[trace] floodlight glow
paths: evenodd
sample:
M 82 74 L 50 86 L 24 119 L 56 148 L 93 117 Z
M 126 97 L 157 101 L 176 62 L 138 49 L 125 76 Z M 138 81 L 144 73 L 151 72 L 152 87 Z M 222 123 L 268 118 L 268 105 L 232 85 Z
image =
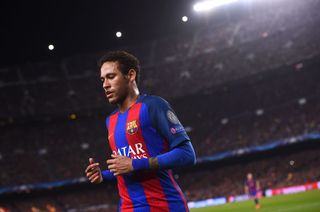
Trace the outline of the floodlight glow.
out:
M 207 11 L 220 6 L 231 3 L 238 1 L 239 0 L 208 0 L 206 1 L 199 2 L 195 4 L 194 3 L 193 9 L 197 12 Z
M 183 16 L 182 19 L 183 22 L 187 22 L 188 21 L 188 17 L 187 16 Z
M 116 35 L 119 39 L 122 35 L 122 33 L 120 32 L 116 32 Z
M 48 44 L 48 49 L 51 50 L 55 49 L 54 48 L 54 45 L 50 44 L 49 46 Z

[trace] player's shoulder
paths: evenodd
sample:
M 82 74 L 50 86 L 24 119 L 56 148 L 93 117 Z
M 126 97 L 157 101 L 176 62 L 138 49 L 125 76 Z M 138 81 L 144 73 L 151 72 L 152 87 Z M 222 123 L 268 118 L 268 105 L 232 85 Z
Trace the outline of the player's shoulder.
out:
M 141 100 L 140 101 L 150 107 L 151 105 L 151 107 L 158 106 L 166 106 L 170 104 L 163 98 L 159 96 L 153 95 L 149 95 L 145 94 L 141 96 Z

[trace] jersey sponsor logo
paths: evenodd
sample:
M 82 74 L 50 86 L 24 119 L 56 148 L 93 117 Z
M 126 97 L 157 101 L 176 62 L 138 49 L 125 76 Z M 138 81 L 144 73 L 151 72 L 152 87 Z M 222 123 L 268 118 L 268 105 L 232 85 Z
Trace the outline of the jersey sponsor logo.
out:
M 133 159 L 136 159 L 147 158 L 146 152 L 143 147 L 143 144 L 141 143 L 135 143 L 137 144 L 125 146 L 117 149 L 118 150 L 113 151 L 113 154 L 118 155 L 129 157 Z
M 177 117 L 172 111 L 168 110 L 167 113 L 167 117 L 170 122 L 174 124 L 179 124 L 180 123 Z
M 132 135 L 136 133 L 138 130 L 138 126 L 136 120 L 134 120 L 132 121 L 127 123 L 127 130 L 128 134 Z

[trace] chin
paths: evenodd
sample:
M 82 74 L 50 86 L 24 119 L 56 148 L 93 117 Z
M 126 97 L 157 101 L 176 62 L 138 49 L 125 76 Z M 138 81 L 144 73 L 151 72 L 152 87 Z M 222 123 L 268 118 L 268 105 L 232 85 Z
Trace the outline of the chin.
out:
M 108 99 L 108 101 L 109 103 L 114 105 L 118 103 L 116 102 L 118 102 L 116 98 L 112 98 Z
M 112 99 L 108 99 L 108 102 L 111 104 L 116 104 L 116 101 Z

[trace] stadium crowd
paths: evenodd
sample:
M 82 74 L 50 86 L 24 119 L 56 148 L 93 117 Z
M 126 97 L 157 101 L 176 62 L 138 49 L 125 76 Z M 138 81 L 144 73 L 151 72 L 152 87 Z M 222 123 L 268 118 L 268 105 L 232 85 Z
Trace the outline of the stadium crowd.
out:
M 320 37 L 318 1 L 311 1 L 306 5 L 297 0 L 295 4 L 287 5 L 286 9 L 275 8 L 271 5 L 266 9 L 259 9 L 217 22 L 211 21 L 191 34 L 183 36 L 173 36 L 123 48 L 141 58 L 142 68 L 142 79 L 141 84 L 143 92 L 162 96 L 169 100 L 190 135 L 198 157 L 267 143 L 277 140 L 312 132 L 320 132 L 320 98 L 319 73 Z M 101 53 L 75 56 L 58 61 L 50 61 L 13 66 L 0 70 L 0 164 L 2 171 L 0 175 L 0 187 L 62 180 L 82 177 L 88 158 L 93 157 L 102 164 L 110 153 L 107 146 L 104 118 L 113 109 L 107 103 L 99 81 L 96 60 Z M 264 188 L 283 186 L 319 180 L 320 173 L 313 167 L 319 167 L 319 148 L 260 160 L 213 169 L 181 174 L 179 178 L 189 200 L 242 193 L 244 175 L 250 171 L 254 172 Z M 3 205 L 14 211 L 26 211 L 23 209 L 35 207 L 32 211 L 47 211 L 74 210 L 96 206 L 95 210 L 115 209 L 116 195 L 114 184 L 106 184 L 107 188 L 84 189 L 86 192 L 68 192 L 59 195 L 49 194 L 38 198 Z M 295 165 L 288 165 L 290 160 L 295 160 Z
M 268 77 L 259 75 L 212 88 L 211 93 L 194 95 L 187 95 L 182 98 L 177 98 L 171 102 L 182 122 L 190 135 L 198 157 L 205 156 L 227 151 L 268 143 L 278 139 L 282 139 L 307 133 L 320 131 L 319 103 L 320 89 L 317 80 L 319 76 L 317 69 L 319 63 L 312 63 L 316 59 L 304 62 L 304 68 L 300 70 L 291 67 L 287 70 L 278 69 L 268 72 Z M 76 178 L 83 175 L 83 169 L 89 157 L 94 157 L 103 164 L 109 154 L 107 144 L 104 120 L 107 114 L 104 109 L 94 108 L 96 112 L 92 110 L 79 110 L 74 113 L 60 114 L 37 119 L 28 117 L 6 125 L 1 128 L 1 157 L 0 164 L 7 171 L 1 173 L 1 185 L 16 185 Z M 8 168 L 17 161 L 21 161 L 13 169 Z M 26 166 L 30 172 L 24 172 Z M 207 103 L 202 103 L 205 98 Z M 75 166 L 75 162 L 80 166 Z
M 277 188 L 319 181 L 320 179 L 320 170 L 316 168 L 320 166 L 320 160 L 318 156 L 320 153 L 320 147 L 298 151 L 293 151 L 275 154 L 270 154 L 258 159 L 239 162 L 235 162 L 226 164 L 222 163 L 218 165 L 214 164 L 200 170 L 174 174 L 184 191 L 188 201 L 192 201 L 216 197 L 244 194 L 244 183 L 245 177 L 248 172 L 254 173 L 255 178 L 259 181 L 262 191 L 269 188 Z M 35 211 L 48 211 L 48 204 L 55 208 L 53 211 L 116 211 L 116 204 L 118 198 L 115 184 L 107 183 L 102 186 L 93 188 L 88 187 L 86 188 L 56 192 L 47 193 L 42 195 L 0 204 L 0 206 L 5 207 L 14 211 L 25 211 L 33 207 Z
M 136 46 L 122 47 L 140 57 L 143 71 L 141 84 L 143 91 L 160 95 L 171 99 L 201 92 L 214 86 L 280 67 L 286 64 L 297 64 L 304 60 L 319 54 L 320 44 L 320 31 L 317 26 L 320 19 L 317 7 L 318 1 L 311 1 L 307 4 L 299 0 L 282 8 L 271 4 L 249 12 L 245 11 L 240 15 L 231 16 L 217 22 L 213 20 L 188 35 L 177 35 L 151 41 Z M 31 63 L 0 69 L 0 101 L 5 103 L 0 105 L 0 117 L 14 117 L 29 114 L 65 113 L 71 110 L 80 110 L 102 106 L 104 102 L 102 91 L 97 83 L 98 73 L 96 61 L 101 53 L 74 56 L 57 61 L 47 61 L 36 63 Z M 162 84 L 169 78 L 171 83 Z M 189 84 L 193 85 L 191 90 Z M 57 105 L 64 105 L 58 108 Z
M 319 146 L 318 148 L 297 152 L 281 154 L 274 156 L 261 159 L 257 159 L 236 164 L 226 165 L 222 165 L 215 167 L 212 166 L 206 169 L 206 170 L 183 174 L 180 179 L 182 187 L 186 190 L 186 195 L 188 200 L 196 200 L 222 196 L 238 195 L 244 193 L 244 187 L 245 177 L 247 173 L 253 173 L 255 178 L 259 181 L 262 192 L 266 189 L 285 187 L 295 185 L 299 185 L 310 182 L 316 182 L 320 180 L 320 171 L 315 167 L 319 167 L 320 163 L 319 155 L 320 151 Z

